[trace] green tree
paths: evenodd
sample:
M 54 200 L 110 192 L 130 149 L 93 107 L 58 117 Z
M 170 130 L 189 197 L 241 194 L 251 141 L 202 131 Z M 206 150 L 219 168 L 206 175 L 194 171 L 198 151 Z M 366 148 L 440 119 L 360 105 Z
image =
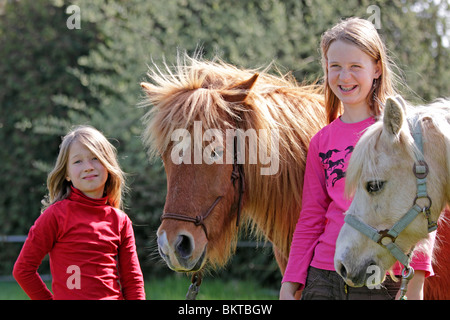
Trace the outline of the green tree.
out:
M 67 67 L 75 67 L 79 56 L 85 55 L 99 42 L 97 30 L 89 25 L 89 32 L 81 33 L 71 33 L 66 27 L 67 16 L 62 7 L 56 7 L 48 1 L 40 0 L 32 1 L 27 0 L 3 3 L 0 15 L 0 73 L 1 77 L 0 94 L 0 194 L 0 234 L 26 234 L 33 221 L 40 215 L 41 201 L 46 191 L 46 179 L 49 168 L 55 162 L 61 135 L 55 134 L 41 134 L 37 129 L 40 118 L 51 115 L 56 122 L 63 122 L 70 111 L 53 100 L 54 95 L 70 95 L 79 98 L 87 104 L 96 103 L 89 90 L 81 84 L 79 79 L 68 71 Z M 14 261 L 18 253 L 17 246 L 0 244 L 0 275 L 10 272 Z
M 38 217 L 41 206 L 40 202 L 45 192 L 45 186 L 47 165 L 54 162 L 60 139 L 57 135 L 39 135 L 34 129 L 36 119 L 48 115 L 61 119 L 67 116 L 68 110 L 55 103 L 52 99 L 53 94 L 70 94 L 79 98 L 89 104 L 94 101 L 86 87 L 80 84 L 80 80 L 66 70 L 67 66 L 75 66 L 79 56 L 87 54 L 96 42 L 94 27 L 87 33 L 70 34 L 65 26 L 67 16 L 62 9 L 51 5 L 47 0 L 8 2 L 0 19 L 0 71 L 2 82 L 0 89 L 0 156 L 2 165 L 0 167 L 0 233 L 25 233 L 29 224 L 29 217 Z

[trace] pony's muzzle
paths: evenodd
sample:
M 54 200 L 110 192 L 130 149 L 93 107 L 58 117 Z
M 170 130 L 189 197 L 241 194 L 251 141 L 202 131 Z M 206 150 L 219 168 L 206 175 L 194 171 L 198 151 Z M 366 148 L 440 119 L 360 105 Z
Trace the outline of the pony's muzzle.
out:
M 369 274 L 369 267 L 375 265 L 375 262 L 371 260 L 358 267 L 357 269 L 352 269 L 347 266 L 344 261 L 340 260 L 335 260 L 335 269 L 338 274 L 342 277 L 346 284 L 352 287 L 361 287 L 365 285 Z
M 343 279 L 346 283 L 348 285 L 354 287 L 360 287 L 364 285 L 364 279 L 361 284 L 361 280 L 360 277 L 355 277 L 351 272 L 350 274 L 347 268 L 342 261 L 339 261 L 335 262 L 335 267 L 337 272 Z
M 195 244 L 193 236 L 186 232 L 181 233 L 175 236 L 175 240 L 169 241 L 167 237 L 167 233 L 164 231 L 159 234 L 157 240 L 159 252 L 161 256 L 170 268 L 175 271 L 182 272 L 199 271 L 203 265 L 205 258 L 206 246 L 202 252 L 194 254 Z

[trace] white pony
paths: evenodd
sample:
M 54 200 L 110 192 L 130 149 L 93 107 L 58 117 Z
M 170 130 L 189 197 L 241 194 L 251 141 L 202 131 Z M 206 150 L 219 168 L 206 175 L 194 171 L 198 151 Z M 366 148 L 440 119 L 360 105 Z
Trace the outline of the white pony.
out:
M 406 106 L 405 102 L 399 97 L 387 99 L 383 119 L 371 126 L 363 135 L 355 148 L 347 170 L 346 185 L 347 194 L 355 196 L 346 215 L 346 222 L 342 228 L 336 243 L 335 262 L 335 269 L 350 286 L 362 286 L 373 273 L 373 266 L 379 266 L 379 282 L 384 281 L 386 273 L 398 260 L 404 264 L 409 264 L 409 255 L 419 241 L 426 239 L 429 231 L 435 230 L 435 224 L 444 208 L 450 203 L 450 99 L 441 99 L 427 106 L 417 107 Z M 424 143 L 416 143 L 413 137 L 422 132 L 419 137 Z

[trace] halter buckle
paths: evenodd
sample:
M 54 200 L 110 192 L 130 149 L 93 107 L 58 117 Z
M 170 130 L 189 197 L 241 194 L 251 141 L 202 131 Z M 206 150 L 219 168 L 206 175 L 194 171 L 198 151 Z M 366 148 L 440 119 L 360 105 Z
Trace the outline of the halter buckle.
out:
M 390 229 L 386 229 L 379 232 L 380 237 L 377 243 L 383 246 L 385 246 L 389 244 L 390 243 L 394 243 L 396 239 L 397 238 L 390 234 L 389 233 Z M 389 241 L 391 242 L 388 242 Z
M 418 161 L 414 163 L 413 170 L 414 175 L 419 179 L 423 179 L 427 176 L 429 172 L 429 168 L 427 163 L 423 160 L 418 160 Z
M 422 212 L 425 216 L 427 220 L 427 222 L 428 232 L 432 232 L 436 230 L 438 226 L 437 222 L 432 220 L 431 219 L 431 214 L 430 207 L 424 207 L 422 210 Z M 430 201 L 431 203 L 431 200 Z

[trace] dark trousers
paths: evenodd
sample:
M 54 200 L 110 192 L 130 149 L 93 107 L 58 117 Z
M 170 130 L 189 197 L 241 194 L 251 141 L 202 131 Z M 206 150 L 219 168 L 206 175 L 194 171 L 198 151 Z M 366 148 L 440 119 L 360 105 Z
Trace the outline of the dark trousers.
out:
M 365 286 L 356 288 L 351 287 L 345 284 L 344 280 L 334 271 L 323 270 L 312 267 L 309 268 L 305 287 L 303 290 L 301 298 L 303 300 L 394 300 L 402 282 L 400 280 L 396 281 L 392 280 L 390 276 L 387 276 L 384 282 L 380 285 L 373 288 L 369 288 Z

